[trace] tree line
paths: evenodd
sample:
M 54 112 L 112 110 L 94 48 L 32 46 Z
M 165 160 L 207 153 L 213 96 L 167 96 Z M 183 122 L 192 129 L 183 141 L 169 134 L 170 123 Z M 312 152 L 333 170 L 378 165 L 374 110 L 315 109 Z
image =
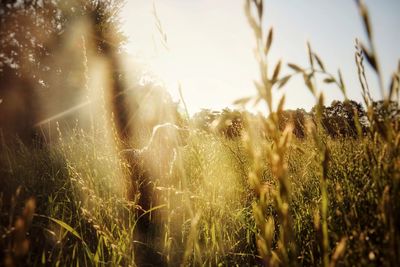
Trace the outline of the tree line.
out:
M 278 113 L 278 123 L 280 131 L 284 131 L 287 127 L 291 127 L 292 134 L 301 140 L 307 137 L 307 127 L 318 127 L 323 130 L 326 134 L 333 138 L 348 137 L 354 138 L 365 135 L 371 125 L 368 117 L 368 113 L 372 114 L 376 116 L 375 121 L 383 123 L 389 120 L 398 130 L 400 123 L 400 112 L 398 102 L 392 101 L 375 101 L 372 105 L 372 110 L 365 110 L 361 104 L 352 100 L 347 100 L 343 101 L 335 100 L 328 106 L 323 106 L 319 108 L 315 106 L 308 112 L 301 108 L 294 110 L 285 110 Z M 260 115 L 255 115 L 249 112 L 227 109 L 220 111 L 214 111 L 207 109 L 203 109 L 192 117 L 192 124 L 196 129 L 210 133 L 217 133 L 223 136 L 231 139 L 240 137 L 243 129 L 246 122 L 260 120 Z

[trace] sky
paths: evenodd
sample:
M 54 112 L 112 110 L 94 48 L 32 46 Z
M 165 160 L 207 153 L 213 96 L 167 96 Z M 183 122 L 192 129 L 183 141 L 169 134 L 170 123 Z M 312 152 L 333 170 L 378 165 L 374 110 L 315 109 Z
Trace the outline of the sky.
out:
M 216 109 L 231 107 L 235 99 L 256 94 L 253 81 L 259 79 L 259 71 L 254 54 L 255 40 L 244 13 L 244 0 L 128 0 L 122 13 L 123 29 L 129 39 L 125 49 L 132 56 L 129 60 L 152 70 L 159 78 L 175 99 L 179 100 L 178 85 L 181 84 L 183 96 L 191 114 L 203 108 Z M 361 102 L 361 96 L 354 56 L 355 39 L 358 38 L 366 44 L 366 36 L 355 2 L 350 0 L 266 0 L 265 5 L 264 27 L 274 27 L 274 41 L 269 59 L 270 64 L 274 66 L 280 58 L 284 63 L 292 62 L 307 67 L 306 41 L 310 42 L 313 49 L 323 60 L 327 69 L 336 74 L 339 67 L 342 71 L 350 98 Z M 400 56 L 400 0 L 366 0 L 371 17 L 376 45 L 386 85 L 388 85 L 391 73 L 397 68 Z M 300 78 L 295 78 L 288 83 L 284 90 L 286 97 L 286 108 L 304 108 L 308 111 L 315 102 Z M 328 104 L 335 99 L 343 99 L 339 90 L 332 86 L 319 83 Z M 156 26 L 156 21 L 153 11 L 153 2 L 167 38 L 167 49 L 162 44 L 162 38 Z M 376 98 L 381 98 L 373 73 L 367 68 L 367 73 L 371 78 L 372 95 Z M 282 74 L 289 73 L 289 69 L 285 67 Z M 260 110 L 266 107 L 260 106 Z

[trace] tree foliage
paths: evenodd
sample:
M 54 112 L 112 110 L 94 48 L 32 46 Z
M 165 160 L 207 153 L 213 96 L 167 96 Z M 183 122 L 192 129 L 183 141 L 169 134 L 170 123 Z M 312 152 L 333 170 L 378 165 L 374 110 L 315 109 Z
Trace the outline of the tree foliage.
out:
M 347 137 L 356 137 L 359 131 L 365 132 L 367 126 L 366 113 L 362 105 L 352 100 L 345 101 L 333 101 L 329 107 L 322 107 L 322 114 L 321 123 L 328 135 L 332 137 L 338 137 L 342 136 Z M 358 131 L 357 129 L 361 129 Z
M 286 127 L 290 126 L 293 127 L 292 133 L 298 138 L 302 139 L 306 137 L 307 133 L 306 132 L 306 120 L 310 120 L 310 114 L 308 113 L 303 109 L 297 109 L 295 110 L 285 110 L 279 113 L 278 115 L 279 125 L 279 129 L 280 131 L 284 131 Z
M 216 133 L 221 135 L 229 139 L 240 138 L 242 133 L 244 120 L 247 114 L 247 113 L 236 110 L 232 110 L 228 108 L 226 108 L 221 111 L 212 111 L 208 109 L 204 109 L 194 115 L 192 119 L 192 123 L 194 127 L 200 130 L 211 133 Z
M 30 140 L 35 133 L 34 125 L 49 115 L 57 114 L 80 104 L 87 80 L 85 52 L 100 56 L 120 53 L 125 40 L 120 28 L 119 18 L 117 14 L 122 6 L 123 1 L 97 0 L 84 1 L 34 0 L 8 0 L 0 2 L 0 112 L 7 115 L 0 118 L 0 127 L 6 136 L 13 136 L 18 135 L 23 140 Z

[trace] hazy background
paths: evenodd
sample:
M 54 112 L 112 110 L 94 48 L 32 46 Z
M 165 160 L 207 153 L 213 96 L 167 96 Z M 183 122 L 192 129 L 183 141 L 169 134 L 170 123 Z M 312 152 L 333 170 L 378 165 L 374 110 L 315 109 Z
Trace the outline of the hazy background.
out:
M 175 99 L 179 98 L 177 93 L 178 83 L 182 84 L 183 93 L 191 114 L 202 108 L 220 109 L 230 105 L 237 98 L 253 94 L 255 90 L 252 81 L 258 78 L 258 70 L 253 52 L 254 39 L 243 10 L 244 0 L 198 0 L 194 1 L 168 0 L 149 1 L 145 0 L 129 0 L 122 14 L 123 28 L 130 39 L 126 47 L 135 64 L 143 64 L 153 70 L 162 80 Z M 338 67 L 342 69 L 350 98 L 361 101 L 360 90 L 354 58 L 355 37 L 365 41 L 365 35 L 355 2 L 347 0 L 325 0 L 289 1 L 268 0 L 265 9 L 265 26 L 273 26 L 275 31 L 274 42 L 270 60 L 273 65 L 281 58 L 285 63 L 291 62 L 307 66 L 306 41 L 310 41 L 314 50 L 323 59 L 328 70 L 336 74 Z M 396 68 L 400 57 L 400 21 L 397 14 L 400 9 L 400 1 L 396 0 L 375 1 L 365 1 L 370 11 L 377 48 L 386 82 L 388 84 L 391 72 Z M 308 109 L 314 104 L 314 100 L 305 88 L 303 82 L 298 78 L 288 83 L 286 90 L 290 90 L 286 103 L 286 108 L 302 107 Z M 153 2 L 168 39 L 168 50 L 163 47 L 160 35 L 156 27 L 153 12 Z M 341 94 L 337 88 L 320 84 L 319 88 L 324 91 L 329 104 L 333 99 L 341 99 Z M 372 96 L 380 98 L 378 89 L 372 80 Z

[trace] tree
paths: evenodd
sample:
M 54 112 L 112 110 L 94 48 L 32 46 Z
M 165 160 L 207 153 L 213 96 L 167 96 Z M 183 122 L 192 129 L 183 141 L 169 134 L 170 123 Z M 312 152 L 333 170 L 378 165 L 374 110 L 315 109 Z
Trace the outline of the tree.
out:
M 232 139 L 240 137 L 242 133 L 243 127 L 244 114 L 242 112 L 235 110 L 231 110 L 228 108 L 226 108 L 221 111 L 212 111 L 208 109 L 204 109 L 194 115 L 192 119 L 192 123 L 194 127 L 205 132 L 219 134 L 227 138 Z
M 17 133 L 23 140 L 30 139 L 33 135 L 33 126 L 37 116 L 36 95 L 33 89 L 34 86 L 45 87 L 42 78 L 51 70 L 42 65 L 42 59 L 50 54 L 45 45 L 45 40 L 55 30 L 50 27 L 59 24 L 55 21 L 48 23 L 49 16 L 54 8 L 53 3 L 47 3 L 45 8 L 38 8 L 37 2 L 29 1 L 1 1 L 0 6 L 0 96 L 1 101 L 0 110 L 0 114 L 7 114 L 0 117 L 0 127 L 7 139 Z
M 356 137 L 358 134 L 358 128 L 363 133 L 366 131 L 367 125 L 366 113 L 364 109 L 361 104 L 351 100 L 346 101 L 333 101 L 329 107 L 322 106 L 322 112 L 321 123 L 326 132 L 332 137 Z M 313 111 L 315 117 L 316 110 L 314 106 Z
M 389 133 L 393 131 L 400 131 L 400 114 L 399 103 L 395 101 L 386 101 L 380 100 L 382 101 L 373 101 L 369 111 L 372 116 L 370 117 L 371 121 L 371 127 L 375 128 L 384 135 L 385 135 L 389 138 L 391 138 Z
M 298 109 L 294 110 L 285 110 L 281 112 L 279 112 L 278 117 L 278 121 L 279 129 L 280 131 L 284 131 L 287 126 L 291 125 L 293 128 L 293 133 L 297 138 L 302 139 L 306 137 L 306 131 L 305 126 L 306 120 L 309 116 L 309 114 L 303 109 Z
M 8 114 L 0 119 L 0 126 L 7 139 L 13 139 L 17 134 L 23 140 L 29 143 L 36 131 L 35 127 L 37 123 L 80 104 L 82 99 L 82 92 L 85 88 L 85 52 L 100 56 L 113 58 L 120 52 L 125 39 L 120 29 L 117 13 L 122 6 L 122 1 L 97 0 L 83 1 L 78 0 L 70 1 L 50 0 L 46 1 L 30 0 L 8 0 L 0 2 L 0 100 L 0 114 Z M 113 74 L 113 77 L 119 79 L 120 74 Z M 115 62 L 114 70 L 120 70 Z M 94 49 L 86 52 L 92 45 Z
M 212 130 L 212 123 L 220 116 L 220 112 L 216 111 L 212 111 L 209 109 L 202 109 L 201 111 L 194 114 L 191 120 L 194 127 L 197 129 L 210 133 Z
M 215 130 L 216 132 L 221 134 L 225 137 L 229 139 L 234 139 L 240 137 L 241 137 L 242 132 L 243 128 L 243 115 L 240 111 L 227 109 L 223 109 L 218 118 L 218 119 L 215 124 Z
M 400 114 L 399 103 L 395 101 L 373 101 L 372 104 L 373 112 L 376 117 L 376 121 L 382 122 L 386 120 L 393 122 L 400 120 Z

